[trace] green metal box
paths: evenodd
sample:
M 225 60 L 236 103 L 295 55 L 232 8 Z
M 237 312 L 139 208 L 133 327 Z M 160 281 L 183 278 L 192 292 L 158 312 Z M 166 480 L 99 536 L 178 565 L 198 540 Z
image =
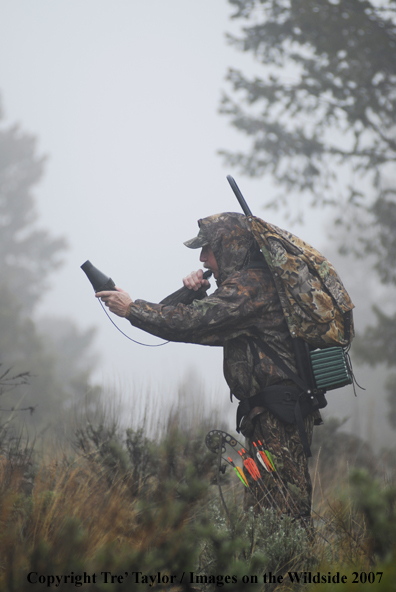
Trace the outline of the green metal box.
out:
M 346 353 L 342 347 L 331 347 L 324 349 L 318 349 L 310 352 L 311 363 L 316 385 L 318 389 L 329 390 L 335 389 L 352 383 L 352 374 L 349 361 Z

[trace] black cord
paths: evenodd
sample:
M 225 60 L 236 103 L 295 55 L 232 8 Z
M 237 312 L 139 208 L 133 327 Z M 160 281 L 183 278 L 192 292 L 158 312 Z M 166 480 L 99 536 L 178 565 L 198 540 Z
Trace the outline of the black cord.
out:
M 136 344 L 148 347 L 159 347 L 167 344 L 171 342 L 170 341 L 166 341 L 162 343 L 158 344 L 148 344 L 142 343 L 133 339 L 126 334 L 118 327 L 110 316 L 105 308 L 102 303 L 100 299 L 98 299 L 99 302 L 102 308 L 109 319 L 114 326 L 116 327 L 118 331 L 128 339 Z
M 344 350 L 345 357 L 347 362 L 347 366 L 350 373 L 352 379 L 352 383 L 355 397 L 357 396 L 355 385 L 362 390 L 366 390 L 365 388 L 359 385 L 354 374 L 350 354 L 351 344 L 349 344 Z

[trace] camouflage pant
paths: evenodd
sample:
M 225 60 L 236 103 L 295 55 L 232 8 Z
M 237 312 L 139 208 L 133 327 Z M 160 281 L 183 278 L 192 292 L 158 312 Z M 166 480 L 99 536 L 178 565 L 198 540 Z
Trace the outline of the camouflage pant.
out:
M 246 505 L 257 504 L 262 507 L 272 508 L 283 514 L 288 514 L 298 518 L 305 517 L 310 519 L 311 509 L 312 485 L 308 467 L 308 461 L 304 453 L 298 429 L 296 424 L 289 424 L 277 419 L 269 410 L 265 409 L 254 418 L 251 425 L 252 429 L 248 437 L 249 451 L 252 457 L 256 459 L 257 448 L 253 445 L 260 440 L 266 450 L 268 450 L 275 465 L 276 472 L 268 473 L 261 464 L 257 462 L 262 478 L 262 483 L 253 481 L 250 477 L 251 489 L 255 495 L 247 493 Z M 305 417 L 304 423 L 309 444 L 311 445 L 314 422 L 314 414 Z

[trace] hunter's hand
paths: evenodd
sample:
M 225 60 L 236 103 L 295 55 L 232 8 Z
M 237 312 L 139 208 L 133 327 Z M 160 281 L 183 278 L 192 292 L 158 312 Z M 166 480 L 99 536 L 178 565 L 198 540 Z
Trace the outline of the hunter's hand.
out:
M 129 306 L 132 302 L 132 300 L 127 292 L 117 287 L 114 289 L 117 291 L 104 291 L 96 293 L 94 297 L 100 298 L 104 304 L 108 307 L 110 311 L 117 315 L 121 317 L 126 317 L 129 310 Z
M 184 286 L 195 291 L 197 291 L 201 287 L 206 290 L 210 288 L 210 284 L 208 280 L 202 278 L 204 273 L 201 268 L 197 271 L 192 272 L 184 278 L 183 277 L 183 282 Z

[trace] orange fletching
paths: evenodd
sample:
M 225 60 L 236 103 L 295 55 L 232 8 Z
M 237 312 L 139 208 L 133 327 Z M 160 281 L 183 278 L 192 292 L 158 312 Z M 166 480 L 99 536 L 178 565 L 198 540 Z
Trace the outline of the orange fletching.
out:
M 254 481 L 262 477 L 261 476 L 256 464 L 253 459 L 249 458 L 248 458 L 244 460 L 244 464 L 252 477 L 253 477 Z

